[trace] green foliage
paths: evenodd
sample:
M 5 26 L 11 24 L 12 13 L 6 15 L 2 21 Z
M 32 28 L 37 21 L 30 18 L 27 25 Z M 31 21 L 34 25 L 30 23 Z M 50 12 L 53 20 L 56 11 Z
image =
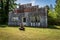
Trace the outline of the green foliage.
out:
M 60 19 L 60 0 L 56 0 L 56 4 L 55 9 L 58 14 L 57 15 L 58 19 Z
M 60 26 L 60 0 L 56 0 L 56 3 L 55 10 L 57 13 L 57 22 Z
M 48 15 L 54 19 L 58 18 L 57 17 L 57 13 L 55 11 L 49 10 L 49 11 Z
M 0 16 L 0 24 L 6 24 L 8 21 L 8 15 L 9 11 L 12 11 L 16 6 L 16 5 L 15 1 L 17 0 L 1 0 L 0 3 L 1 1 L 0 5 L 1 9 L 0 10 L 1 15 Z
M 11 11 L 15 8 L 16 8 L 17 3 L 16 5 L 15 1 L 17 0 L 10 0 L 9 5 L 9 11 Z
M 49 10 L 48 17 L 48 24 L 51 25 L 55 25 L 56 23 L 57 17 L 57 13 L 55 11 Z
M 60 14 L 60 0 L 56 0 L 56 4 L 55 9 L 58 14 Z

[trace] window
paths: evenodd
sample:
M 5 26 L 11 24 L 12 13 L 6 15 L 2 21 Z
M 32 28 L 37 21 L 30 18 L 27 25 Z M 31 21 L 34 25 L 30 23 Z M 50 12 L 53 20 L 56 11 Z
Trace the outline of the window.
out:
M 40 17 L 39 16 L 35 16 L 35 22 L 40 22 Z
M 37 22 L 40 22 L 40 16 L 37 16 L 36 18 Z
M 23 22 L 26 22 L 26 18 L 23 18 Z
M 33 16 L 34 17 L 30 17 L 31 22 L 35 22 L 35 17 Z
M 12 21 L 18 21 L 19 20 L 18 17 L 12 17 Z
M 31 22 L 40 22 L 40 16 L 33 16 L 31 17 L 30 18 Z

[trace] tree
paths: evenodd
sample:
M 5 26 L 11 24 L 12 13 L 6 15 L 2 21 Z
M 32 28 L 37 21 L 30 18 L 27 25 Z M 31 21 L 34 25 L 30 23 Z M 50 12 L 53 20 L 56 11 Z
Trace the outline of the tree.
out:
M 6 24 L 8 21 L 8 13 L 13 10 L 16 6 L 16 5 L 15 1 L 17 0 L 1 0 L 1 16 L 0 14 L 1 19 L 1 23 L 0 24 L 3 23 L 1 24 Z
M 47 6 L 48 8 L 47 7 L 48 11 L 48 25 L 55 25 L 56 23 L 57 18 L 57 14 L 54 9 L 51 3 L 50 6 Z
M 2 20 L 1 16 L 2 18 L 3 8 L 3 0 L 0 0 L 0 8 L 1 6 L 0 11 L 0 25 L 2 21 Z
M 54 25 L 58 23 L 56 23 L 57 17 L 57 13 L 55 11 L 49 10 L 48 17 L 48 24 L 50 25 Z
M 60 0 L 56 0 L 55 10 L 57 13 L 57 21 L 60 22 Z

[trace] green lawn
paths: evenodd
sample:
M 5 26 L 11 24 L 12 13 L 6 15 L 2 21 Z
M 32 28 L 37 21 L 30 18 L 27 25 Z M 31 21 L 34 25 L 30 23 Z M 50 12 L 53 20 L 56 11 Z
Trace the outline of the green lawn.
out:
M 60 29 L 55 29 L 43 28 L 37 28 L 25 27 L 25 31 L 23 31 L 19 30 L 19 27 L 3 27 L 5 28 L 0 27 L 0 40 L 60 40 Z

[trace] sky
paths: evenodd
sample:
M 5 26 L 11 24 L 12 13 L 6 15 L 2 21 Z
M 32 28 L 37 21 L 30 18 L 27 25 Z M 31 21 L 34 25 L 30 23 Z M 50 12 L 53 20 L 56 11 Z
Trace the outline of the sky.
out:
M 50 5 L 51 3 L 54 8 L 55 6 L 55 1 L 57 0 L 17 0 L 16 3 L 19 4 L 19 3 L 22 4 L 32 3 L 32 5 L 39 5 L 39 7 L 43 7 L 47 5 L 51 6 Z

